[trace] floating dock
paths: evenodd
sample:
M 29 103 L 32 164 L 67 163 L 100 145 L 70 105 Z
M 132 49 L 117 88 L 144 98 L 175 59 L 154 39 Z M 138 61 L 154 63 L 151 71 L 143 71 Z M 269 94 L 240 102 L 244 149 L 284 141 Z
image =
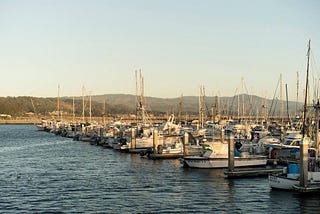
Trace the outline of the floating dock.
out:
M 258 167 L 256 168 L 237 168 L 231 171 L 230 170 L 226 170 L 224 173 L 228 178 L 232 178 L 249 177 L 253 177 L 266 176 L 273 173 L 279 173 L 283 171 L 283 167 L 281 168 L 274 168 Z
M 148 158 L 151 159 L 175 159 L 182 158 L 183 156 L 183 154 L 178 154 L 162 153 L 164 154 L 150 153 L 152 154 L 148 155 Z
M 316 193 L 320 192 L 320 184 L 318 183 L 314 184 L 309 184 L 305 187 L 302 187 L 298 185 L 294 185 L 293 188 L 295 190 L 298 192 L 303 193 L 314 193 L 318 192 Z

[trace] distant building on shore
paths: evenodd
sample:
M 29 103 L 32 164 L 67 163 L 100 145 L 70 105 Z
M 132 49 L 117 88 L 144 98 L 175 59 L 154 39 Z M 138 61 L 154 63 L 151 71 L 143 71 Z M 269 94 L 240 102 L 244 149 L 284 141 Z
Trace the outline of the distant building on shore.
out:
M 3 119 L 10 119 L 13 117 L 11 115 L 5 114 L 0 114 L 0 118 Z

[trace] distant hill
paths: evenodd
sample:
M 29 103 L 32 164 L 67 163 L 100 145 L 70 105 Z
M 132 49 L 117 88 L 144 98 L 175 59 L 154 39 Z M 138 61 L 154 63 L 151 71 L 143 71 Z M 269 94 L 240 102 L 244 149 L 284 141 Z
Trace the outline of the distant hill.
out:
M 229 97 L 205 97 L 205 106 L 204 110 L 207 114 L 211 114 L 220 110 L 220 113 L 238 115 L 238 111 L 241 116 L 244 108 L 244 115 L 260 115 L 266 112 L 271 116 L 278 115 L 280 103 L 278 100 L 267 100 L 261 97 L 244 94 L 244 95 Z M 51 114 L 57 111 L 57 98 L 50 98 L 28 97 L 25 96 L 21 97 L 0 97 L 0 114 L 9 114 L 13 116 L 22 116 L 28 113 L 32 113 L 43 116 Z M 199 98 L 196 96 L 186 96 L 181 98 L 167 98 L 145 97 L 145 101 L 147 108 L 147 110 L 156 115 L 163 113 L 178 113 L 180 108 L 182 110 L 182 114 L 192 114 L 197 115 L 199 107 Z M 136 96 L 128 94 L 107 94 L 103 95 L 95 95 L 91 97 L 92 103 L 92 116 L 100 116 L 104 114 L 104 102 L 106 102 L 106 113 L 109 114 L 135 113 L 135 108 Z M 73 106 L 73 101 L 72 97 L 62 97 L 60 100 L 60 110 L 71 115 Z M 75 114 L 80 117 L 82 113 L 82 97 L 75 97 Z M 290 115 L 295 114 L 296 102 L 289 101 L 288 104 Z M 85 96 L 85 114 L 88 115 L 89 109 L 89 98 Z M 282 102 L 283 115 L 286 116 L 286 101 Z M 302 104 L 298 102 L 298 108 L 302 109 Z

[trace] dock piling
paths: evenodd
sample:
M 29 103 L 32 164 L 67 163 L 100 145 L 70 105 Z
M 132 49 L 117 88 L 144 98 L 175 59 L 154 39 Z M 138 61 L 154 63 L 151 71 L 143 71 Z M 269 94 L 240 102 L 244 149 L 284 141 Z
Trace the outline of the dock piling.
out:
M 231 132 L 229 135 L 228 133 L 228 169 L 229 171 L 233 171 L 234 169 L 234 136 Z
M 307 187 L 308 179 L 308 149 L 309 141 L 310 141 L 308 137 L 304 137 L 302 141 L 300 143 L 300 187 Z
M 153 147 L 154 153 L 155 153 L 159 152 L 156 150 L 158 150 L 157 146 L 158 148 L 158 131 L 159 130 L 155 129 L 153 131 Z
M 135 134 L 136 136 L 135 130 L 133 127 L 131 130 L 131 149 L 135 149 L 136 147 L 136 141 L 135 136 L 136 138 Z

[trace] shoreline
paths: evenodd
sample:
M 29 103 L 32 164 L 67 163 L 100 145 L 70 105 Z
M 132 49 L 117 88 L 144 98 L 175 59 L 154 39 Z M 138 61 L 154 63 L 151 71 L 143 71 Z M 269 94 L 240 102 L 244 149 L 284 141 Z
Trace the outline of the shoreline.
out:
M 0 120 L 0 125 L 32 125 L 36 124 L 36 122 L 31 120 Z

